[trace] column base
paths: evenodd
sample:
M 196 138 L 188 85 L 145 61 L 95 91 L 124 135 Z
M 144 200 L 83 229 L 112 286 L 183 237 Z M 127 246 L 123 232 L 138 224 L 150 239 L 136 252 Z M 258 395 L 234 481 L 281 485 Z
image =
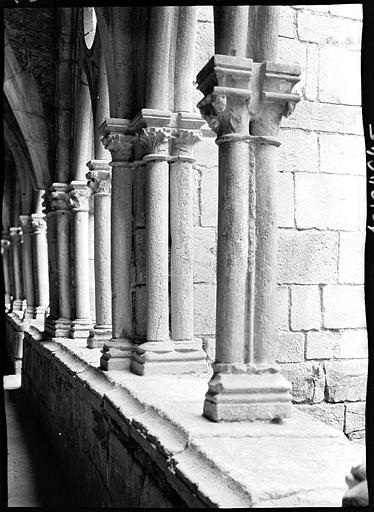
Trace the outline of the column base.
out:
M 23 319 L 26 320 L 30 320 L 34 319 L 35 315 L 35 308 L 32 306 L 31 308 L 30 306 L 25 309 Z
M 71 320 L 65 318 L 53 319 L 47 317 L 45 321 L 45 333 L 52 338 L 63 337 L 68 338 L 70 333 Z
M 127 370 L 130 368 L 132 351 L 134 350 L 134 343 L 129 339 L 120 338 L 114 339 L 113 338 L 109 341 L 104 343 L 102 350 L 102 355 L 100 359 L 100 369 L 108 371 L 113 370 Z
M 38 307 L 35 307 L 34 319 L 38 322 L 45 322 L 46 308 L 41 306 L 36 306 Z
M 266 421 L 279 420 L 290 417 L 292 413 L 292 406 L 291 385 L 282 375 L 272 368 L 258 368 L 248 365 L 227 365 L 213 364 L 214 373 L 209 383 L 209 388 L 204 403 L 203 415 L 213 421 L 249 421 L 262 420 Z
M 23 311 L 23 301 L 20 299 L 14 299 L 12 303 L 12 311 Z
M 92 324 L 89 319 L 76 319 L 71 322 L 70 333 L 70 338 L 75 339 L 79 339 L 93 337 L 94 333 Z
M 168 341 L 146 342 L 136 347 L 133 353 L 131 364 L 131 371 L 138 375 L 171 374 L 187 374 L 206 373 L 208 370 L 208 366 L 205 352 L 202 350 L 201 343 L 196 340 L 178 342 Z
M 94 336 L 87 339 L 87 344 L 88 348 L 102 348 L 106 342 L 112 339 L 112 325 L 99 325 L 101 326 L 94 325 Z

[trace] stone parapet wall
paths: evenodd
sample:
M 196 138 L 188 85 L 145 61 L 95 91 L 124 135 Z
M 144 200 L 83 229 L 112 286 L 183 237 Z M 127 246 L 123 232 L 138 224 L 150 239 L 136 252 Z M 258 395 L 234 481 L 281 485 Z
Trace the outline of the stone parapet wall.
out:
M 278 247 L 277 334 L 272 343 L 273 356 L 286 377 L 292 382 L 294 399 L 300 408 L 340 428 L 350 438 L 363 438 L 365 425 L 364 416 L 367 367 L 367 342 L 363 282 L 366 211 L 366 163 L 361 112 L 360 57 L 362 6 L 350 5 L 281 6 L 278 60 L 286 62 L 298 62 L 302 69 L 301 82 L 296 86 L 302 98 L 291 118 L 283 120 L 280 136 L 282 142 L 278 157 Z M 213 137 L 207 135 L 196 149 L 194 211 L 195 233 L 194 276 L 194 309 L 195 333 L 201 336 L 210 360 L 214 360 L 215 304 L 215 276 L 218 174 L 218 150 Z M 214 53 L 213 36 L 213 11 L 211 6 L 199 6 L 195 71 L 199 71 Z M 202 97 L 197 90 L 194 99 L 195 105 Z
M 41 421 L 45 432 L 65 470 L 77 486 L 78 506 L 142 508 L 225 508 L 319 506 L 340 506 L 346 487 L 344 477 L 352 465 L 361 463 L 365 450 L 348 442 L 340 432 L 317 421 L 298 411 L 282 423 L 250 422 L 214 423 L 202 417 L 203 400 L 209 377 L 164 375 L 140 377 L 127 371 L 102 372 L 96 367 L 100 349 L 88 349 L 84 340 L 63 339 L 43 341 L 40 331 L 32 328 L 25 330 L 22 376 L 22 387 Z M 353 425 L 355 411 L 351 410 L 350 420 Z

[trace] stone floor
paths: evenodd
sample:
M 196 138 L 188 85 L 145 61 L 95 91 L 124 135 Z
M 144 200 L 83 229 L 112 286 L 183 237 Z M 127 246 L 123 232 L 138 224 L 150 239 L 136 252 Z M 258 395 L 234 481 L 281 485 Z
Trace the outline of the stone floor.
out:
M 59 467 L 54 456 L 32 411 L 21 388 L 21 375 L 6 375 L 4 379 L 4 388 L 7 436 L 8 468 L 8 507 L 64 507 L 69 508 L 73 507 L 74 499 L 69 489 L 69 484 Z

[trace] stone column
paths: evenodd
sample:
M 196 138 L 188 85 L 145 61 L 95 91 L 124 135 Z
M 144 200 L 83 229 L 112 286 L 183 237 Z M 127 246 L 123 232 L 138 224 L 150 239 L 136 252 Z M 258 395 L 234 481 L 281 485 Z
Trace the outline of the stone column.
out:
M 93 331 L 90 311 L 89 288 L 89 265 L 88 242 L 88 223 L 89 201 L 90 191 L 85 181 L 72 181 L 69 196 L 73 212 L 74 246 L 75 296 L 75 318 L 72 322 L 70 332 L 70 338 L 87 338 L 93 335 Z
M 34 275 L 33 271 L 34 269 L 34 265 L 32 251 L 32 238 L 34 229 L 32 224 L 30 215 L 20 215 L 20 220 L 22 227 L 23 236 L 22 257 L 22 264 L 25 288 L 26 302 L 27 306 L 24 312 L 23 320 L 33 319 L 35 314 L 35 296 Z
M 10 227 L 9 230 L 10 234 L 11 246 L 11 251 L 13 263 L 14 296 L 13 300 L 12 309 L 14 311 L 23 311 L 23 296 L 22 273 L 22 256 L 21 249 L 22 237 L 22 231 L 20 227 Z
M 103 137 L 102 141 L 106 149 L 111 152 L 112 158 L 110 165 L 112 169 L 111 222 L 111 272 L 112 294 L 112 339 L 104 344 L 100 365 L 103 370 L 122 369 L 129 368 L 132 349 L 133 326 L 132 299 L 130 289 L 130 280 L 132 245 L 132 192 L 133 170 L 131 163 L 133 156 L 134 135 L 129 135 L 129 120 L 107 118 L 102 126 Z
M 3 237 L 1 241 L 1 250 L 3 266 L 4 285 L 5 301 L 5 307 L 6 313 L 10 309 L 11 305 L 11 289 L 10 266 L 10 261 L 9 263 L 10 255 L 10 241 L 6 238 L 7 234 L 4 230 L 3 232 Z
M 94 200 L 94 255 L 95 277 L 95 301 L 96 323 L 94 327 L 94 337 L 89 338 L 87 344 L 91 348 L 103 346 L 105 340 L 109 341 L 112 336 L 111 277 L 111 261 L 110 257 L 111 251 L 111 168 L 106 161 L 100 160 L 92 160 L 86 165 L 90 170 L 87 174 L 88 184 L 91 188 Z
M 34 231 L 34 264 L 35 286 L 36 293 L 35 310 L 35 314 L 34 318 L 39 322 L 44 322 L 46 311 L 49 304 L 49 288 L 48 265 L 47 227 L 46 216 L 43 214 L 31 214 Z
M 281 69 L 297 75 L 300 69 L 270 63 L 258 64 L 247 58 L 215 55 L 198 75 L 197 82 L 205 97 L 198 105 L 203 116 L 218 136 L 216 141 L 219 146 L 219 185 L 217 267 L 216 354 L 216 361 L 213 366 L 214 374 L 210 382 L 204 405 L 204 415 L 215 421 L 257 420 L 270 420 L 288 417 L 291 413 L 290 384 L 268 363 L 254 364 L 254 355 L 257 350 L 257 341 L 253 336 L 254 305 L 253 290 L 255 263 L 255 171 L 254 148 L 256 144 L 272 143 L 265 137 L 256 137 L 249 135 L 249 123 L 251 114 L 260 112 L 263 102 L 263 97 L 277 101 L 281 94 L 290 102 L 298 101 L 298 96 L 287 93 L 293 84 L 286 73 L 278 73 Z M 262 88 L 261 79 L 265 70 L 274 69 L 273 79 Z
M 170 160 L 170 236 L 171 240 L 170 281 L 171 291 L 170 295 L 171 323 L 171 336 L 176 351 L 183 350 L 189 357 L 188 367 L 190 371 L 207 372 L 206 356 L 202 349 L 202 343 L 200 339 L 194 340 L 193 301 L 193 264 L 194 242 L 193 209 L 193 170 L 192 165 L 195 160 L 193 150 L 196 144 L 201 140 L 199 129 L 203 122 L 193 114 L 178 114 L 178 125 L 184 125 L 184 129 L 177 129 L 172 132 L 172 156 Z M 192 361 L 192 351 L 195 356 L 195 361 Z
M 48 207 L 53 215 L 53 220 L 47 216 L 48 221 L 54 224 L 54 230 L 48 228 L 47 234 L 50 231 L 55 233 L 55 251 L 51 251 L 51 258 L 48 265 L 57 266 L 56 277 L 56 284 L 55 288 L 57 291 L 58 303 L 54 304 L 56 318 L 51 315 L 46 322 L 46 333 L 53 337 L 69 337 L 71 324 L 71 298 L 70 296 L 72 284 L 70 268 L 70 223 L 71 207 L 68 192 L 70 188 L 69 184 L 65 183 L 55 183 L 51 186 L 50 193 L 50 199 L 45 198 L 50 202 Z M 48 243 L 54 242 L 48 236 Z

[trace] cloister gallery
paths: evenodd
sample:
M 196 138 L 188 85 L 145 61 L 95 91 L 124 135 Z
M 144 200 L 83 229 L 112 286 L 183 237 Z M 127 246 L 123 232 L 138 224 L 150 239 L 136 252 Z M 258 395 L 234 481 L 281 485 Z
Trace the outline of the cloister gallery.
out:
M 363 255 L 366 219 L 366 164 L 361 112 L 360 82 L 361 4 L 276 6 L 175 6 L 37 7 L 4 9 L 4 183 L 1 242 L 5 296 L 6 345 L 15 373 L 22 373 L 22 387 L 41 422 L 61 464 L 72 477 L 82 505 L 105 507 L 251 507 L 340 506 L 346 488 L 345 475 L 364 458 L 367 343 L 363 285 Z

